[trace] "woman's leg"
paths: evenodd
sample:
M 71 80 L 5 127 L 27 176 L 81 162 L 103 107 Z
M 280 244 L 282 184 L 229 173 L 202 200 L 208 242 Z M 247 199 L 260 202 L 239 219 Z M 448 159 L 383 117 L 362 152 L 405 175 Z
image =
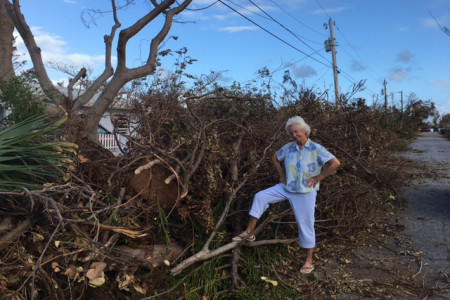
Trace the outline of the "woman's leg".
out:
M 256 226 L 257 222 L 258 219 L 250 215 L 249 222 L 245 231 L 238 235 L 241 237 L 249 236 L 254 230 Z M 235 238 L 232 239 L 236 240 Z
M 269 204 L 273 204 L 287 199 L 286 194 L 282 185 L 283 184 L 277 184 L 277 185 L 261 191 L 255 194 L 249 214 L 250 216 L 248 224 L 246 230 L 237 236 L 233 238 L 234 241 L 238 241 L 244 238 L 249 236 L 254 230 L 256 226 L 258 220 L 261 216 L 267 209 L 269 206 Z
M 313 254 L 314 248 L 308 248 L 310 249 L 305 249 L 306 251 L 306 257 L 305 262 L 302 268 L 303 269 L 302 272 L 309 273 L 311 269 L 312 271 L 313 265 Z
M 298 226 L 299 234 L 299 244 L 301 247 L 306 249 L 306 259 L 303 268 L 302 272 L 306 272 L 310 271 L 313 266 L 313 252 L 315 245 L 315 239 L 314 218 L 315 206 L 317 191 L 312 192 L 303 194 L 296 194 L 289 198 L 291 205 L 293 209 L 296 220 Z

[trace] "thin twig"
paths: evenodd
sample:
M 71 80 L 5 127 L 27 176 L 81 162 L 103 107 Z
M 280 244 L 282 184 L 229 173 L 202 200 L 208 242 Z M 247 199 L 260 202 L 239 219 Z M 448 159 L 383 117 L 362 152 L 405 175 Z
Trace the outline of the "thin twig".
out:
M 412 280 L 421 273 L 422 267 L 423 265 L 422 260 L 419 261 L 420 263 L 419 271 L 415 274 L 412 276 Z

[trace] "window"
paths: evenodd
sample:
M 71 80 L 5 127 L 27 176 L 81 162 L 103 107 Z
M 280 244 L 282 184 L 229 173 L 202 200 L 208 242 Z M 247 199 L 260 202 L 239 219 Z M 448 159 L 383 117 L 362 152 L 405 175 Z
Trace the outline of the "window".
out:
M 114 114 L 114 126 L 116 131 L 120 134 L 128 134 L 129 132 L 129 119 L 127 115 L 120 114 L 116 114 L 115 116 Z

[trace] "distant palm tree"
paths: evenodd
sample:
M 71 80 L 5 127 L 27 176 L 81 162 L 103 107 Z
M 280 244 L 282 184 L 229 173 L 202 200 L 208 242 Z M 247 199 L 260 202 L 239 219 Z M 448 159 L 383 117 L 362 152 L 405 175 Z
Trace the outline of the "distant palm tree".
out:
M 55 141 L 58 129 L 68 118 L 63 118 L 55 122 L 49 121 L 49 116 L 43 115 L 29 118 L 23 121 L 10 126 L 0 132 L 0 191 L 9 191 L 21 189 L 23 187 L 31 189 L 37 189 L 41 187 L 43 183 L 50 182 L 57 182 L 67 175 L 72 163 L 70 155 L 74 153 L 76 145 L 72 143 L 60 141 Z

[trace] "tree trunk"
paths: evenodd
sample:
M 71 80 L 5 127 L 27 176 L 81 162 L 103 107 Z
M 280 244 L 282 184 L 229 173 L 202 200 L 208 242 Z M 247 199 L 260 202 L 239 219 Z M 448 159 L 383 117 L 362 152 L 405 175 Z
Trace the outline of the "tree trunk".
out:
M 5 7 L 0 0 L 0 80 L 7 81 L 11 78 L 15 76 L 12 59 L 14 50 L 14 40 L 13 36 L 14 26 L 11 20 L 8 15 Z
M 71 98 L 71 85 L 67 96 L 59 91 L 50 79 L 42 59 L 41 50 L 37 44 L 20 8 L 20 0 L 15 0 L 11 2 L 7 0 L 0 0 L 0 30 L 0 38 L 4 38 L 8 32 L 10 40 L 0 40 L 0 46 L 11 46 L 5 49 L 5 53 L 9 53 L 9 57 L 5 57 L 5 63 L 0 60 L 0 67 L 9 67 L 12 71 L 12 29 L 16 28 L 21 36 L 28 51 L 40 85 L 46 95 L 50 97 L 57 106 L 62 106 L 69 115 L 69 126 L 73 142 L 86 138 L 97 144 L 97 127 L 103 115 L 111 105 L 119 92 L 125 85 L 135 79 L 143 78 L 154 73 L 157 65 L 156 61 L 159 48 L 170 30 L 174 16 L 185 10 L 192 0 L 186 0 L 172 7 L 176 0 L 151 1 L 155 7 L 146 13 L 132 25 L 120 32 L 117 49 L 117 68 L 115 72 L 111 63 L 112 47 L 113 41 L 120 24 L 117 14 L 116 1 L 111 1 L 114 22 L 110 34 L 104 36 L 105 48 L 105 70 L 86 90 L 81 96 L 76 99 Z M 127 43 L 159 16 L 163 16 L 165 20 L 159 31 L 152 40 L 147 61 L 144 65 L 130 69 L 126 66 L 127 57 L 126 53 Z M 95 97 L 100 92 L 100 96 L 94 100 L 91 108 L 87 110 L 87 116 L 85 120 L 80 120 L 78 116 L 79 109 Z M 86 71 L 83 67 L 77 76 L 71 80 L 72 84 L 76 83 L 80 77 L 85 76 Z M 2 22 L 9 22 L 13 27 L 5 27 Z

